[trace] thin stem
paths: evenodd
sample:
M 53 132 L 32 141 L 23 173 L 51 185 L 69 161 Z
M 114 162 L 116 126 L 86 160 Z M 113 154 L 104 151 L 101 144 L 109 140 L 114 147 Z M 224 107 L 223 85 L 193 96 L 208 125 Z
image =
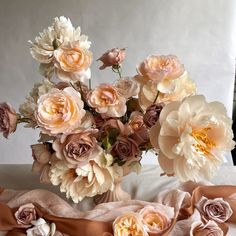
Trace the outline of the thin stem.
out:
M 120 65 L 118 63 L 117 65 L 113 65 L 112 67 L 112 71 L 116 73 L 118 73 L 120 80 L 122 77 L 121 72 L 122 70 Z
M 17 123 L 30 123 L 31 119 L 29 118 L 23 117 L 25 118 L 18 118 Z
M 155 104 L 159 94 L 159 92 L 158 90 L 155 98 L 153 102 L 153 104 Z
M 90 77 L 89 82 L 89 90 L 91 90 L 92 86 L 92 82 Z
M 77 89 L 71 81 L 70 84 L 72 88 L 74 88 L 77 92 L 78 90 Z

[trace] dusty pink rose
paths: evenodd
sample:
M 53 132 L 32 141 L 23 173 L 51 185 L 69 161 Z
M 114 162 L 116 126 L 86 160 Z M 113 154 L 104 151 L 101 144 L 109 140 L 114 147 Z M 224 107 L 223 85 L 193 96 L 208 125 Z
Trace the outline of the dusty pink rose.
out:
M 170 227 L 171 223 L 171 221 L 174 217 L 174 208 L 166 206 L 159 204 L 154 207 L 152 206 L 147 206 L 140 210 L 139 213 L 141 215 L 142 221 L 145 226 L 146 231 L 150 233 L 157 233 L 159 234 L 166 230 Z
M 113 223 L 113 228 L 114 236 L 148 236 L 148 234 L 145 230 L 140 215 L 137 213 L 130 212 L 117 217 Z
M 142 62 L 137 68 L 139 74 L 145 78 L 145 80 L 151 80 L 156 82 L 160 82 L 167 79 L 168 80 L 176 79 L 181 76 L 184 72 L 185 71 L 184 67 L 180 62 L 176 56 L 172 55 L 165 56 L 163 55 L 161 56 L 151 55 Z
M 118 157 L 122 160 L 126 161 L 136 157 L 139 155 L 140 155 L 140 151 L 136 142 L 131 138 L 124 136 L 121 136 L 117 137 L 116 141 L 112 147 L 111 152 L 113 156 Z
M 17 221 L 17 223 L 25 227 L 26 228 L 30 227 L 32 225 L 31 222 L 37 219 L 37 216 L 34 205 L 30 203 L 20 206 L 19 208 L 15 213 L 15 217 Z
M 221 223 L 225 222 L 230 218 L 233 213 L 233 212 L 228 202 L 227 202 L 221 198 L 209 199 L 202 197 L 198 203 L 195 205 L 202 214 L 205 219 L 209 220 L 213 220 L 219 223 Z
M 97 143 L 95 136 L 97 132 L 97 130 L 93 129 L 85 129 L 87 130 L 83 130 L 72 133 L 68 135 L 63 135 L 59 138 L 54 141 L 53 145 L 53 149 L 55 150 L 57 158 L 58 158 L 65 161 L 69 164 L 73 166 L 82 166 L 88 163 L 88 161 L 94 158 L 101 150 L 101 149 Z
M 84 104 L 81 98 L 81 94 L 71 87 L 68 87 L 62 90 L 54 89 L 50 90 L 47 94 L 42 95 L 38 100 L 37 109 L 35 113 L 35 117 L 39 126 L 42 130 L 42 132 L 54 136 L 61 133 L 69 133 L 79 127 L 81 123 L 82 119 L 85 115 L 86 112 L 83 108 Z
M 4 137 L 7 138 L 8 138 L 8 136 L 16 130 L 17 122 L 17 115 L 15 111 L 9 104 L 5 103 L 0 103 L 0 132 L 2 132 Z
M 126 50 L 124 47 L 123 49 L 113 48 L 102 55 L 98 60 L 99 60 L 104 64 L 98 69 L 102 70 L 108 67 L 121 64 L 124 60 L 125 58 Z
M 204 224 L 200 221 L 193 222 L 191 226 L 190 232 L 190 236 L 224 236 L 224 234 L 222 230 L 217 224 L 217 223 L 211 220 Z
M 104 120 L 100 114 L 98 114 L 94 116 L 94 120 L 96 128 L 99 129 L 103 126 L 106 121 L 105 118 Z
M 145 113 L 143 118 L 145 125 L 149 128 L 150 128 L 158 121 L 159 117 L 160 114 L 163 107 L 163 105 L 159 104 L 154 104 L 150 106 L 149 106 L 146 111 L 146 113 Z
M 50 153 L 48 145 L 44 144 L 33 144 L 35 145 L 31 145 L 33 160 L 34 158 L 34 162 L 32 166 L 32 171 L 40 174 L 40 182 L 43 183 L 50 183 L 49 173 L 50 171 L 50 163 L 52 160 L 52 154 Z
M 127 109 L 126 104 L 126 99 L 118 92 L 117 88 L 111 85 L 107 84 L 102 84 L 96 88 L 88 94 L 88 102 L 91 107 L 95 108 L 96 112 L 100 113 L 102 117 L 122 117 L 125 113 Z

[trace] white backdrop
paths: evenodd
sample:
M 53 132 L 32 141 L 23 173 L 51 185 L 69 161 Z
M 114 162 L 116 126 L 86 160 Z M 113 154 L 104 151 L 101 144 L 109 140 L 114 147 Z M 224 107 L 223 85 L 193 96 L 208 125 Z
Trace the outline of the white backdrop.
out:
M 230 116 L 232 111 L 236 42 L 236 16 L 235 18 L 236 0 L 149 0 L 148 1 L 138 0 L 38 0 L 23 0 L 19 1 L 9 0 L 0 0 L 0 101 L 8 101 L 17 108 L 32 87 L 35 82 L 41 79 L 37 72 L 38 64 L 30 57 L 28 40 L 33 40 L 39 31 L 51 24 L 54 17 L 62 15 L 69 17 L 75 26 L 80 25 L 83 33 L 87 34 L 92 42 L 92 49 L 95 59 L 108 49 L 115 47 L 127 47 L 127 58 L 123 70 L 126 75 L 134 75 L 136 64 L 150 54 L 176 54 L 183 63 L 198 86 L 198 92 L 205 94 L 209 101 L 218 100 L 225 104 Z M 31 163 L 32 159 L 29 145 L 36 142 L 37 138 L 36 132 L 19 126 L 18 131 L 7 140 L 0 137 L 0 163 Z M 98 63 L 94 62 L 92 66 L 92 74 L 93 86 L 99 82 L 111 81 L 114 77 L 108 69 L 101 73 L 98 69 Z M 154 159 L 147 157 L 143 159 L 145 163 L 154 163 Z

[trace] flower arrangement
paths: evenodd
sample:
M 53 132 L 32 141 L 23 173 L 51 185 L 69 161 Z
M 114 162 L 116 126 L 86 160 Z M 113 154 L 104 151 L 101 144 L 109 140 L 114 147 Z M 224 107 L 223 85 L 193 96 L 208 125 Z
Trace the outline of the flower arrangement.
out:
M 91 197 L 114 189 L 115 182 L 132 171 L 139 172 L 142 153 L 153 149 L 158 155 L 159 164 L 166 175 L 175 175 L 182 181 L 199 181 L 211 178 L 224 161 L 223 153 L 230 150 L 234 147 L 233 134 L 231 128 L 232 121 L 227 116 L 225 107 L 219 102 L 207 103 L 203 95 L 196 95 L 196 87 L 183 65 L 176 56 L 171 55 L 165 56 L 152 55 L 143 60 L 137 67 L 137 74 L 132 77 L 123 77 L 122 72 L 122 64 L 125 59 L 126 49 L 113 48 L 104 54 L 97 60 L 103 62 L 99 69 L 111 68 L 118 77 L 113 83 L 107 83 L 92 87 L 92 77 L 90 67 L 93 58 L 90 49 L 91 43 L 86 36 L 81 34 L 80 27 L 74 28 L 70 20 L 64 17 L 55 18 L 52 25 L 39 34 L 31 44 L 30 51 L 33 58 L 40 63 L 39 69 L 44 78 L 41 82 L 36 84 L 25 101 L 20 107 L 18 113 L 7 103 L 0 103 L 0 130 L 6 138 L 15 131 L 18 123 L 26 122 L 26 127 L 38 128 L 40 132 L 40 138 L 38 143 L 31 146 L 34 161 L 32 171 L 39 173 L 41 182 L 60 185 L 60 190 L 77 203 L 85 197 Z M 136 220 L 136 215 L 131 215 L 132 220 Z

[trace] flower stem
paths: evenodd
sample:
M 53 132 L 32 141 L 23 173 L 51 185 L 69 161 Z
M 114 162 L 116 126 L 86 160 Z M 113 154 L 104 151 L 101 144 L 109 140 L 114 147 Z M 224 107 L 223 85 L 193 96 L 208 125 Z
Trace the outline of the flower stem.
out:
M 155 98 L 153 102 L 153 104 L 155 104 L 160 92 L 158 90 Z
M 30 123 L 31 119 L 29 118 L 24 117 L 22 118 L 18 118 L 17 123 Z
M 113 65 L 112 67 L 112 71 L 116 73 L 118 73 L 120 80 L 122 77 L 121 72 L 122 70 L 120 65 L 118 63 L 117 65 Z

